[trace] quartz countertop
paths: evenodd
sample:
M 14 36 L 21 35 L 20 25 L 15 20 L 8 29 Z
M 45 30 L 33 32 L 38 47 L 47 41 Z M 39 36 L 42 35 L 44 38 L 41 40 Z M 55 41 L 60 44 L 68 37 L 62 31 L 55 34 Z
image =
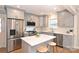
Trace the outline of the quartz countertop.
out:
M 73 35 L 73 32 L 67 32 L 67 30 L 63 30 L 57 29 L 52 32 L 58 34 L 69 35 Z
M 33 35 L 35 36 L 29 36 L 20 38 L 23 40 L 31 46 L 34 46 L 40 44 L 44 42 L 49 41 L 55 38 L 56 38 L 56 36 L 52 36 L 43 34 L 38 35 L 40 36 Z

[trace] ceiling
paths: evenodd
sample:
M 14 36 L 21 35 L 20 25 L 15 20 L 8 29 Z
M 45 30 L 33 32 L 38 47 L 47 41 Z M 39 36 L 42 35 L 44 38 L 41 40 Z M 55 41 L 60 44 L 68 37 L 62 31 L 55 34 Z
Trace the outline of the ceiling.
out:
M 75 13 L 76 11 L 73 7 L 72 5 L 66 5 L 68 6 L 64 5 L 11 5 L 11 7 L 13 7 L 21 9 L 26 11 L 26 12 L 38 15 L 50 15 L 56 13 L 58 11 L 65 10 L 63 9 L 68 9 L 71 13 Z M 79 6 L 74 6 L 76 8 Z
M 49 15 L 57 12 L 58 11 L 63 10 L 65 8 L 63 6 L 57 5 L 59 6 L 55 5 L 15 5 L 17 6 L 13 5 L 11 6 L 13 7 L 17 7 L 17 8 L 25 10 L 26 12 L 38 15 Z

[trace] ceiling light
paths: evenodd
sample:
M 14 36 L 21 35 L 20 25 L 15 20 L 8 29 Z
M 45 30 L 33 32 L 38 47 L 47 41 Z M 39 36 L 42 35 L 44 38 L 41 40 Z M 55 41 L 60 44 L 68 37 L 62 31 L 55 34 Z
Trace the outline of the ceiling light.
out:
M 59 8 L 55 7 L 52 9 L 56 10 Z

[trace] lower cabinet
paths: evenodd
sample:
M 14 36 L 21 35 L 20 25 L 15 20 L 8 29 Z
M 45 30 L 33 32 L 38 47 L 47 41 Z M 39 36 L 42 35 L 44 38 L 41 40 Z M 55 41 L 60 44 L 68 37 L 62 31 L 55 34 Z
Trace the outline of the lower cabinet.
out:
M 56 34 L 55 33 L 56 39 L 53 41 L 56 42 L 58 46 L 66 48 L 73 49 L 74 44 L 73 35 L 66 35 L 60 34 Z
M 56 41 L 57 45 L 63 47 L 63 35 L 61 34 L 56 34 L 56 38 L 57 36 Z
M 73 44 L 74 44 L 73 40 L 73 36 L 71 35 L 63 35 L 63 47 L 66 48 L 73 49 Z
M 22 43 L 20 42 L 22 42 L 21 39 L 11 39 L 9 40 L 8 41 L 8 52 L 10 52 L 21 48 Z

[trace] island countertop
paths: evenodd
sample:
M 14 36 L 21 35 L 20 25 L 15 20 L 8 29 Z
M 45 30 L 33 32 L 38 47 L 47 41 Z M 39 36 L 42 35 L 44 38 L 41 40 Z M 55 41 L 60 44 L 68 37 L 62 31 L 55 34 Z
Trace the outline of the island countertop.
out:
M 38 35 L 40 36 L 33 35 L 35 36 L 29 36 L 20 38 L 23 40 L 31 46 L 34 46 L 40 44 L 44 42 L 49 41 L 55 38 L 56 38 L 56 36 L 52 36 L 43 34 Z

